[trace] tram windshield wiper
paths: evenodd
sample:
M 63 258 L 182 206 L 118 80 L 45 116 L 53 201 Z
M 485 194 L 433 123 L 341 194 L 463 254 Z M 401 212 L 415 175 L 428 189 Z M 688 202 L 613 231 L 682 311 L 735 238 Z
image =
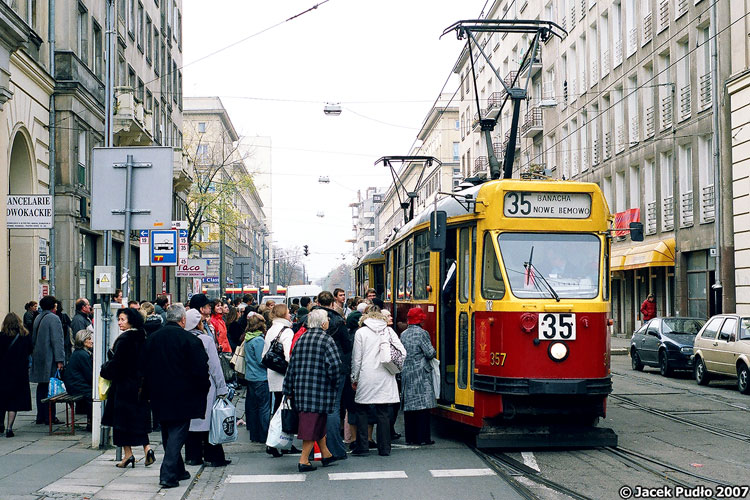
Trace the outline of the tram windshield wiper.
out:
M 535 283 L 536 278 L 539 278 L 544 286 L 554 299 L 558 302 L 560 301 L 560 297 L 548 281 L 538 269 L 532 263 L 533 259 L 534 247 L 532 244 L 528 261 L 524 262 L 525 276 L 525 280 L 526 284 Z

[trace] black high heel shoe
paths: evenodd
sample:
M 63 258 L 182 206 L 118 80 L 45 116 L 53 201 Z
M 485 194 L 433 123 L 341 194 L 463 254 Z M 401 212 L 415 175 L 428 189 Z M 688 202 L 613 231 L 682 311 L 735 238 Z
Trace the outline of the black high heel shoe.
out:
M 130 465 L 133 469 L 135 466 L 135 459 L 134 455 L 131 455 L 128 459 L 123 462 L 116 464 L 116 467 L 121 468 L 126 468 Z
M 153 449 L 149 449 L 149 450 L 146 455 L 145 460 L 145 466 L 147 467 L 151 465 L 156 461 L 155 459 L 155 455 Z

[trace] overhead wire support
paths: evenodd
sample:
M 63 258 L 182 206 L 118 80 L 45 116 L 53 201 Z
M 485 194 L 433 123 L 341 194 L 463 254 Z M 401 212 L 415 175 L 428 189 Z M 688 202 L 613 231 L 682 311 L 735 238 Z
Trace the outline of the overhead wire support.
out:
M 563 39 L 568 33 L 554 22 L 539 20 L 476 19 L 459 21 L 447 28 L 440 37 L 455 30 L 459 40 L 467 37 L 467 47 L 471 69 L 479 123 L 485 139 L 491 179 L 499 179 L 502 173 L 503 178 L 511 178 L 517 140 L 521 101 L 527 99 L 531 76 L 530 70 L 523 88 L 517 86 L 518 79 L 525 69 L 534 63 L 539 46 L 539 41 L 547 41 L 552 35 Z M 513 114 L 504 158 L 502 172 L 493 148 L 491 134 L 497 122 L 495 118 L 483 118 L 479 99 L 472 46 L 472 41 L 505 89 L 505 95 L 499 107 L 499 117 L 507 101 L 511 99 L 513 103 Z M 510 83 L 504 81 L 476 38 L 474 33 L 489 33 L 517 33 L 532 34 L 531 50 L 527 50 L 520 64 L 518 71 Z
M 417 196 L 417 190 L 421 188 L 422 179 L 427 168 L 435 164 L 440 165 L 443 163 L 438 159 L 431 156 L 405 156 L 396 155 L 392 156 L 384 156 L 375 161 L 374 165 L 381 163 L 390 169 L 394 183 L 394 188 L 398 197 L 400 206 L 404 213 L 404 224 L 408 223 L 414 216 L 414 201 Z M 408 191 L 394 169 L 392 162 L 409 163 L 417 162 L 422 163 L 422 169 L 413 191 Z M 404 192 L 404 199 L 402 199 L 399 189 L 399 184 Z

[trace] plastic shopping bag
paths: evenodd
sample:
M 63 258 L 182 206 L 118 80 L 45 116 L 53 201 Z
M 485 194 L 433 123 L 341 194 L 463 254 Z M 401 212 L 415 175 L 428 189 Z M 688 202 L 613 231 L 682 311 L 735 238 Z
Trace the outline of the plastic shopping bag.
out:
M 49 379 L 48 395 L 47 396 L 48 398 L 56 396 L 65 393 L 66 389 L 64 384 L 60 377 L 60 372 L 58 368 L 55 375 Z
M 441 386 L 440 379 L 440 362 L 436 358 L 432 358 L 430 362 L 432 369 L 432 378 L 434 393 L 435 398 L 438 399 L 440 396 L 440 390 Z
M 235 406 L 224 398 L 218 398 L 215 402 L 212 409 L 211 415 L 209 435 L 209 443 L 215 445 L 229 443 L 237 441 L 238 437 L 238 432 L 236 424 L 236 411 Z
M 99 400 L 104 401 L 107 399 L 108 392 L 111 385 L 111 381 L 100 376 L 99 375 L 98 381 Z
M 270 422 L 266 445 L 267 446 L 281 450 L 290 450 L 293 442 L 293 435 L 282 432 L 282 406 L 280 406 L 274 414 Z

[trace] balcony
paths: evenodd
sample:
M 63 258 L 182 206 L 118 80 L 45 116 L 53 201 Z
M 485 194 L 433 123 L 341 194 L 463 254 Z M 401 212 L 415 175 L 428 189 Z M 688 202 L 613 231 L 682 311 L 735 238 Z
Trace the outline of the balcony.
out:
M 701 213 L 702 222 L 711 222 L 715 220 L 715 196 L 714 185 L 712 184 L 702 188 Z
M 548 177 L 545 175 L 546 167 L 546 163 L 534 163 L 536 164 L 531 164 L 520 172 L 520 179 L 545 179 Z
M 701 110 L 704 110 L 710 107 L 712 103 L 711 73 L 710 75 L 710 71 L 699 78 L 699 84 L 700 106 Z
M 594 166 L 598 165 L 600 161 L 599 142 L 598 138 L 595 138 L 592 142 L 592 165 Z
M 673 122 L 673 102 L 672 95 L 670 94 L 662 98 L 661 103 L 661 129 L 664 130 L 671 127 Z
M 188 192 L 193 182 L 194 173 L 191 162 L 188 162 L 187 154 L 182 150 L 175 150 L 174 154 L 173 171 L 173 192 Z
M 689 83 L 680 89 L 680 121 L 682 121 L 690 118 L 691 112 L 691 87 Z
M 617 155 L 625 150 L 625 130 L 624 124 L 618 124 L 616 127 L 616 146 L 615 151 Z
M 495 155 L 498 159 L 502 158 L 504 156 L 504 152 L 503 143 L 499 142 L 500 141 L 496 141 L 494 142 L 493 143 L 493 151 Z
M 487 101 L 487 107 L 485 113 L 485 118 L 496 119 L 498 117 L 503 100 L 506 93 L 505 91 L 501 92 L 493 92 L 489 97 Z
M 647 139 L 653 137 L 655 133 L 655 113 L 654 106 L 650 106 L 646 108 L 646 113 L 645 133 L 644 138 Z
M 673 204 L 674 200 L 672 196 L 663 198 L 662 225 L 662 231 L 669 231 L 674 229 L 674 209 Z
M 632 147 L 638 144 L 639 140 L 639 121 L 638 116 L 634 116 L 630 119 L 629 130 L 629 145 Z
M 481 131 L 481 123 L 479 119 L 479 114 L 475 112 L 472 119 L 471 128 L 473 132 L 477 132 Z
M 508 145 L 510 141 L 510 131 L 508 131 L 505 135 L 505 139 L 503 143 L 503 149 L 504 151 L 508 149 Z M 521 146 L 521 136 L 519 133 L 516 138 L 515 147 L 516 151 L 520 150 Z
M 656 233 L 657 227 L 656 201 L 646 203 L 646 223 L 645 230 L 646 234 L 651 235 Z
M 539 106 L 528 109 L 525 120 L 521 128 L 521 137 L 533 137 L 542 132 L 543 130 L 543 115 L 542 110 Z
M 669 6 L 670 0 L 660 0 L 658 11 L 659 19 L 659 25 L 658 34 L 665 30 L 669 27 Z
M 564 14 L 562 17 L 561 24 L 562 28 L 567 32 L 568 31 L 567 22 L 567 18 Z
M 607 49 L 603 51 L 602 56 L 602 61 L 601 77 L 603 78 L 608 75 L 608 74 L 610 70 L 609 64 L 610 54 L 609 49 Z
M 133 88 L 121 86 L 115 88 L 115 103 L 113 119 L 113 132 L 116 138 L 116 141 L 119 146 L 149 146 L 152 142 L 152 136 L 148 133 L 146 124 L 144 120 L 146 115 L 142 103 L 135 98 Z
M 642 42 L 642 46 L 644 46 L 652 40 L 653 34 L 653 30 L 652 15 L 650 12 L 644 17 L 643 24 L 643 32 L 642 34 L 643 38 Z
M 517 71 L 510 71 L 503 80 L 509 88 L 513 86 L 513 83 L 518 73 Z M 503 89 L 499 91 L 500 95 L 500 103 L 504 99 L 507 94 L 504 87 Z
M 587 6 L 586 8 L 587 2 L 587 0 L 581 0 L 581 8 L 580 19 L 583 20 L 587 11 Z
M 590 69 L 591 77 L 591 86 L 595 85 L 596 84 L 598 79 L 599 79 L 599 62 L 596 58 L 592 58 L 591 63 Z
M 614 53 L 613 68 L 615 68 L 621 64 L 623 59 L 622 39 L 618 37 L 615 41 L 614 46 Z
M 554 91 L 554 84 L 551 80 L 544 83 L 543 92 L 543 98 L 539 105 L 547 107 L 553 107 L 557 105 L 556 98 Z
M 627 55 L 628 57 L 632 56 L 635 52 L 637 48 L 637 28 L 634 27 L 629 30 L 628 34 Z
M 604 132 L 604 156 L 603 154 L 604 161 L 610 159 L 612 155 L 612 143 L 611 132 Z
M 475 158 L 474 167 L 472 174 L 476 174 L 480 172 L 486 172 L 489 168 L 489 160 L 487 156 L 480 156 Z
M 526 61 L 526 65 L 523 69 L 521 76 L 523 78 L 527 78 L 529 71 L 532 77 L 536 75 L 542 68 L 541 47 L 538 47 L 536 53 L 533 57 L 530 57 L 531 61 Z M 519 61 L 523 60 L 523 54 L 519 59 Z
M 575 28 L 577 19 L 576 14 L 576 4 L 574 0 L 571 4 L 570 12 L 571 30 Z
M 682 194 L 680 200 L 680 221 L 681 227 L 689 227 L 693 225 L 693 191 L 688 191 L 683 193 Z
M 682 16 L 688 12 L 689 7 L 688 0 L 677 0 L 677 11 L 674 19 L 678 19 Z

